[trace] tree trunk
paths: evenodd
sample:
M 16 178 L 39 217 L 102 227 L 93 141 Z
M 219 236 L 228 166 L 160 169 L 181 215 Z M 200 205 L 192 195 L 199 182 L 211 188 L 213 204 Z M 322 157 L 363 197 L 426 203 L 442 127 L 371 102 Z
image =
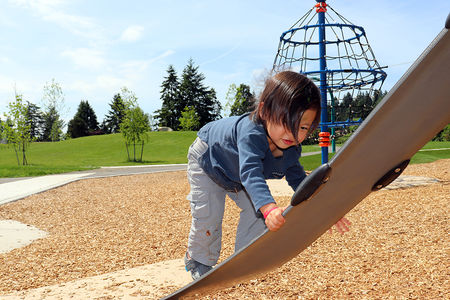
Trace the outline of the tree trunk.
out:
M 140 162 L 142 162 L 143 153 L 144 145 L 144 140 L 142 143 L 141 151 Z
M 130 160 L 130 156 L 128 147 L 129 145 L 130 144 L 126 143 L 126 147 L 128 159 L 129 162 Z
M 20 161 L 18 153 L 15 142 L 14 145 L 13 143 L 15 152 L 18 165 L 19 167 L 20 165 Z
M 27 165 L 26 152 L 25 146 L 25 142 L 23 142 L 22 147 L 23 160 L 22 163 L 23 165 Z

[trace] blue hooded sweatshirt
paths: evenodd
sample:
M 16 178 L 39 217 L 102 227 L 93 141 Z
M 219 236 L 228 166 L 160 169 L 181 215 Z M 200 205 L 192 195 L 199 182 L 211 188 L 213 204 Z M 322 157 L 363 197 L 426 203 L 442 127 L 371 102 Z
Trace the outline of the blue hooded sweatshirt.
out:
M 274 157 L 270 149 L 268 140 L 264 126 L 253 121 L 249 113 L 244 115 L 225 118 L 211 122 L 202 127 L 198 133 L 198 137 L 208 144 L 208 149 L 199 161 L 202 168 L 214 182 L 228 191 L 239 191 L 245 189 L 253 204 L 256 212 L 264 205 L 275 202 L 266 183 L 265 179 L 280 179 L 285 176 L 288 183 L 294 190 L 306 176 L 303 168 L 298 161 L 301 155 L 301 146 L 295 146 L 285 149 L 281 157 Z

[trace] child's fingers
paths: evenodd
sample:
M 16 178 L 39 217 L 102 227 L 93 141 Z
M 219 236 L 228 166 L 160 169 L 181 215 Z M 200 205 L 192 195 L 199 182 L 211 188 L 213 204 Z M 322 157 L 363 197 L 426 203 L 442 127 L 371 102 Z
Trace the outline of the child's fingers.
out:
M 278 229 L 279 228 L 285 223 L 285 221 L 284 217 L 280 214 L 278 215 L 276 215 L 274 221 L 275 227 L 276 225 Z
M 277 231 L 285 222 L 285 220 L 283 216 L 282 217 L 282 212 L 285 210 L 282 208 L 278 208 L 274 210 L 267 216 L 266 220 L 266 224 L 270 231 Z
M 284 223 L 284 221 L 276 218 L 273 218 L 266 220 L 266 225 L 268 226 L 269 230 L 274 231 L 278 230 Z

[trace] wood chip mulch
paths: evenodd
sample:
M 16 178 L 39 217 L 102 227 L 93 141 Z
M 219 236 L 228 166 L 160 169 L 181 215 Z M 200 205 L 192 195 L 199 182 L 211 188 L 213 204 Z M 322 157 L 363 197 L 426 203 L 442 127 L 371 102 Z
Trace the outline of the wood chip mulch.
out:
M 427 164 L 409 166 L 403 174 L 435 178 L 440 181 L 426 186 L 392 190 L 384 190 L 371 194 L 346 216 L 352 222 L 351 231 L 343 235 L 337 233 L 325 234 L 294 259 L 277 270 L 258 278 L 207 297 L 221 299 L 320 299 L 339 298 L 352 299 L 373 298 L 450 299 L 450 227 L 449 223 L 450 199 L 450 158 Z M 47 237 L 22 248 L 0 255 L 0 294 L 55 284 L 166 260 L 181 258 L 184 254 L 190 222 L 189 202 L 185 199 L 189 189 L 185 172 L 162 173 L 82 180 L 12 203 L 0 206 L 0 219 L 9 219 L 32 225 L 49 233 Z M 232 254 L 235 230 L 237 225 L 238 209 L 232 200 L 228 200 L 224 219 L 222 260 Z M 280 203 L 288 203 L 290 197 L 276 197 Z

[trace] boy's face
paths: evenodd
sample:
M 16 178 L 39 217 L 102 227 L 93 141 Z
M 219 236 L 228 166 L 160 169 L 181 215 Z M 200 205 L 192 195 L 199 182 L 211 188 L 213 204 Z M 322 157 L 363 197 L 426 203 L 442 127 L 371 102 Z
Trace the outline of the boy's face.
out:
M 294 137 L 290 130 L 283 125 L 274 123 L 267 121 L 266 125 L 268 133 L 273 142 L 278 148 L 285 149 L 297 144 Z M 300 121 L 299 131 L 297 134 L 297 139 L 300 144 L 306 137 L 313 123 L 316 116 L 317 111 L 313 109 L 309 109 L 304 112 L 302 118 Z

